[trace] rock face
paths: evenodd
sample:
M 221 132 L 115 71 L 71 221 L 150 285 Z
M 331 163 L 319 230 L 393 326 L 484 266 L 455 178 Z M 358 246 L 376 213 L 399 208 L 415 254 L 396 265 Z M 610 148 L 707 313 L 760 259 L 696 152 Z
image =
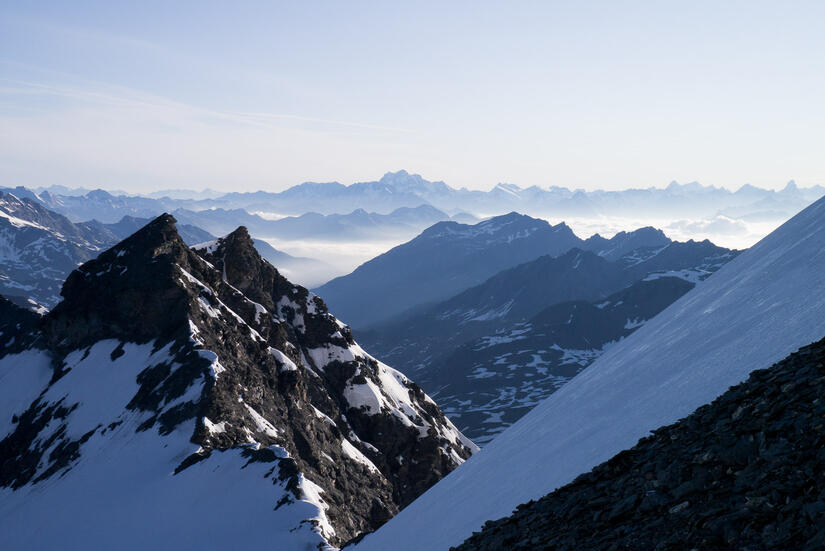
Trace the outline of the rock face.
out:
M 802 349 L 768 369 L 753 372 L 749 379 L 679 422 L 657 430 L 651 436 L 547 496 L 521 506 L 510 517 L 485 524 L 484 529 L 454 549 L 458 551 L 552 549 L 560 550 L 605 549 L 647 550 L 684 549 L 825 549 L 825 475 L 821 467 L 825 452 L 825 339 Z
M 57 533 L 60 527 L 0 537 L 0 546 L 13 549 L 24 540 L 45 546 L 61 537 L 86 538 L 82 514 L 107 515 L 114 528 L 93 540 L 127 548 L 141 544 L 173 547 L 172 540 L 153 541 L 141 532 L 146 520 L 141 498 L 171 504 L 197 494 L 198 498 L 163 516 L 155 530 L 193 531 L 213 545 L 233 535 L 284 549 L 341 544 L 365 532 L 371 532 L 478 449 L 460 433 L 415 383 L 360 350 L 347 326 L 333 318 L 320 298 L 288 281 L 258 255 L 244 227 L 198 250 L 190 249 L 178 235 L 172 217 L 164 214 L 124 241 L 72 272 L 62 289 L 64 300 L 41 320 L 31 334 L 36 344 L 16 353 L 0 352 L 0 378 L 23 381 L 14 401 L 0 404 L 0 420 L 11 425 L 0 425 L 0 489 L 0 533 L 8 533 L 12 523 L 35 522 L 28 516 L 59 506 L 61 493 L 77 486 L 124 501 L 114 512 L 95 500 L 80 504 L 68 533 Z M 196 528 L 232 500 L 246 504 L 214 521 L 229 526 L 212 536 Z M 234 531 L 253 522 L 262 523 L 252 534 Z M 122 480 L 140 480 L 141 495 Z M 161 474 L 148 475 L 153 464 Z M 140 455 L 140 467 L 129 462 Z M 47 490 L 37 490 L 47 480 Z
M 31 339 L 29 337 L 39 322 L 40 316 L 29 309 L 18 305 L 10 301 L 4 297 L 0 296 L 0 350 L 7 352 L 13 349 L 18 350 L 25 347 Z

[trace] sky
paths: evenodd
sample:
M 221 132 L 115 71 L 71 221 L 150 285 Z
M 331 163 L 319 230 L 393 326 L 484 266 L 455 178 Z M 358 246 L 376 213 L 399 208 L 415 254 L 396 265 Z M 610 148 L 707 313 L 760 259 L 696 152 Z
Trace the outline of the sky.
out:
M 311 2 L 62 2 L 0 0 L 0 185 L 37 187 L 55 184 L 143 192 L 167 188 L 277 191 L 305 181 L 365 182 L 401 168 L 458 187 L 488 189 L 499 183 L 592 189 L 665 186 L 672 180 L 736 188 L 746 183 L 779 190 L 792 178 L 801 186 L 825 184 L 825 14 L 823 2 Z

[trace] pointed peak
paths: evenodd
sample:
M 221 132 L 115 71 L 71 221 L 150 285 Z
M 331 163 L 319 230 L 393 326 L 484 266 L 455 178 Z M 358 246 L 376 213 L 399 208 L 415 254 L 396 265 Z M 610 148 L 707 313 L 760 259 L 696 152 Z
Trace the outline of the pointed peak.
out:
M 254 241 L 248 231 L 247 226 L 240 226 L 228 234 L 216 240 L 199 244 L 192 247 L 193 249 L 202 254 L 221 256 L 229 254 L 236 254 L 239 252 L 252 253 L 258 254 L 254 246 Z
M 174 226 L 177 221 L 174 216 L 168 213 L 164 213 L 159 216 L 153 220 L 148 223 L 144 228 L 151 228 L 155 229 L 170 228 L 174 230 L 176 226 Z
M 511 221 L 529 219 L 533 219 L 528 216 L 515 211 L 510 212 L 505 214 L 494 216 L 482 222 L 483 223 L 491 221 Z
M 223 238 L 226 240 L 230 240 L 234 242 L 251 242 L 252 240 L 250 235 L 246 226 L 240 226 Z
M 88 192 L 86 195 L 87 198 L 102 200 L 109 199 L 115 196 L 105 190 L 99 188 Z
M 255 246 L 254 241 L 245 226 L 239 226 L 236 230 L 216 240 L 199 244 L 191 247 L 196 253 L 223 271 L 225 275 L 244 272 L 251 273 L 258 273 L 266 263 L 261 256 Z
M 178 234 L 176 226 L 176 219 L 170 214 L 164 213 L 151 221 L 107 252 L 116 251 L 122 255 L 121 251 L 142 252 L 154 257 L 165 244 L 183 244 L 182 238 Z
M 653 226 L 643 226 L 629 233 L 639 236 L 651 236 L 664 237 L 665 235 L 663 231 Z
M 192 261 L 196 259 L 177 232 L 174 217 L 164 213 L 119 243 L 70 273 L 60 292 L 64 299 L 44 318 L 50 344 L 65 350 L 82 347 L 99 340 L 109 338 L 127 339 L 134 342 L 145 342 L 160 337 L 168 337 L 184 326 L 187 313 L 187 293 L 180 281 L 180 273 L 176 266 L 186 266 L 188 271 L 192 271 Z
M 390 171 L 386 173 L 383 175 L 381 180 L 388 179 L 390 179 L 394 177 L 406 177 L 411 175 L 404 169 L 401 169 L 395 172 Z

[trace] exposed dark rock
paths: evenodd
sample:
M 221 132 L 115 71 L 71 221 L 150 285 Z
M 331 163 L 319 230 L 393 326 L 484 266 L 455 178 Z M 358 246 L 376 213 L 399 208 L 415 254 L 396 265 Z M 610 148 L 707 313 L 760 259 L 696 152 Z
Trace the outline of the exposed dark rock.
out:
M 564 550 L 610 549 L 641 550 L 734 549 L 825 549 L 825 472 L 822 468 L 825 451 L 825 339 L 802 349 L 768 369 L 753 372 L 749 379 L 675 424 L 660 429 L 627 450 L 539 500 L 519 506 L 512 516 L 488 523 L 455 550 L 543 549 Z
M 195 252 L 178 235 L 172 215 L 164 215 L 71 273 L 62 290 L 63 301 L 43 318 L 22 314 L 22 328 L 53 356 L 53 385 L 106 340 L 104 361 L 118 369 L 133 343 L 151 343 L 159 358 L 135 371 L 136 392 L 124 409 L 140 415 L 137 432 L 156 431 L 160 438 L 177 429 L 191 430 L 191 442 L 200 447 L 171 468 L 177 475 L 216 452 L 240 448 L 251 463 L 272 463 L 271 473 L 284 483 L 295 499 L 301 499 L 300 476 L 322 488 L 326 516 L 336 532 L 329 542 L 339 544 L 379 526 L 478 449 L 458 432 L 417 385 L 360 351 L 349 328 L 330 315 L 323 301 L 303 288 L 292 284 L 258 254 L 248 233 L 243 227 Z M 83 445 L 89 438 L 120 428 L 121 420 L 104 419 L 90 431 L 70 437 L 71 411 L 79 405 L 67 397 L 46 399 L 46 391 L 20 415 L 13 431 L 0 442 L 0 486 L 20 487 L 65 474 L 83 457 Z M 361 403 L 364 394 L 379 404 Z M 0 302 L 0 309 L 17 312 Z
M 6 351 L 19 350 L 28 346 L 33 339 L 32 333 L 40 321 L 40 316 L 28 309 L 18 305 L 4 297 L 0 295 L 0 350 Z
M 88 261 L 104 250 L 141 229 L 151 220 L 125 216 L 117 223 L 105 224 L 95 220 L 84 222 L 73 222 L 64 216 L 45 208 L 34 195 L 30 197 L 18 196 L 0 191 L 0 211 L 7 216 L 0 216 L 0 240 L 7 252 L 0 267 L 0 291 L 27 308 L 43 312 L 58 302 L 61 287 L 65 279 L 80 263 Z M 214 239 L 212 235 L 196 227 L 178 224 L 178 230 L 187 243 L 197 243 Z

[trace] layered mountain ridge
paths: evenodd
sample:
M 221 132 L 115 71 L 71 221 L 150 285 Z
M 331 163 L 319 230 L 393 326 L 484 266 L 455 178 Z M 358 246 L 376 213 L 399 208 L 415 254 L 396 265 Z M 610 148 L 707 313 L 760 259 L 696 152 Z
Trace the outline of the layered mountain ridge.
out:
M 459 427 L 482 446 L 599 357 L 607 347 L 615 344 L 739 254 L 706 241 L 673 242 L 655 228 L 642 228 L 633 232 L 617 234 L 613 239 L 591 238 L 583 243 L 595 250 L 574 248 L 556 257 L 546 255 L 502 271 L 483 282 L 443 301 L 395 317 L 360 335 L 364 346 L 415 378 L 446 410 Z
M 63 301 L 41 319 L 1 302 L 0 307 L 20 316 L 18 332 L 0 357 L 0 405 L 0 544 L 5 547 L 50 548 L 66 536 L 93 546 L 140 548 L 161 541 L 168 548 L 183 544 L 228 545 L 242 536 L 247 543 L 279 541 L 284 549 L 337 545 L 376 528 L 478 449 L 443 416 L 436 404 L 405 376 L 371 357 L 356 344 L 348 327 L 333 318 L 320 298 L 285 279 L 260 257 L 244 227 L 203 248 L 191 250 L 178 235 L 173 216 L 164 215 L 71 273 L 63 288 Z M 45 513 L 53 517 L 48 527 L 34 521 Z M 71 509 L 66 511 L 65 500 L 79 495 Z M 90 528 L 88 518 L 100 519 Z
M 414 239 L 387 252 L 361 265 L 352 274 L 336 278 L 316 289 L 348 323 L 359 328 L 369 327 L 422 304 L 443 300 L 485 280 L 500 271 L 544 255 L 554 256 L 563 253 L 582 242 L 565 223 L 561 223 L 554 226 L 545 221 L 513 212 L 471 225 L 451 221 L 434 224 Z
M 446 477 L 375 533 L 368 536 L 354 548 L 359 551 L 384 550 L 445 549 L 462 543 L 487 521 L 508 516 L 519 505 L 546 495 L 633 445 L 654 430 L 674 422 L 723 394 L 731 386 L 743 382 L 753 370 L 766 368 L 825 335 L 825 271 L 825 199 L 818 200 L 722 268 L 619 343 L 605 351 L 599 359 L 498 436 L 463 466 L 457 476 Z
M 399 208 L 429 205 L 446 212 L 467 211 L 483 216 L 516 210 L 538 216 L 635 216 L 642 212 L 682 217 L 747 216 L 786 218 L 821 196 L 825 190 L 820 186 L 801 188 L 791 181 L 781 190 L 762 189 L 747 184 L 735 191 L 696 183 L 680 184 L 672 182 L 665 188 L 630 189 L 618 191 L 572 189 L 555 185 L 547 187 L 498 184 L 488 191 L 453 188 L 441 181 L 428 181 L 419 175 L 401 171 L 385 173 L 379 180 L 344 185 L 337 182 L 309 182 L 293 186 L 281 192 L 233 192 L 204 197 L 197 192 L 153 194 L 149 197 L 129 196 L 116 192 L 79 190 L 73 191 L 57 188 L 29 193 L 47 207 L 78 221 L 97 217 L 107 222 L 113 222 L 125 215 L 145 217 L 176 209 L 204 210 L 213 208 L 240 209 L 297 215 L 312 211 L 327 214 L 349 212 L 361 208 L 381 213 L 388 213 Z

